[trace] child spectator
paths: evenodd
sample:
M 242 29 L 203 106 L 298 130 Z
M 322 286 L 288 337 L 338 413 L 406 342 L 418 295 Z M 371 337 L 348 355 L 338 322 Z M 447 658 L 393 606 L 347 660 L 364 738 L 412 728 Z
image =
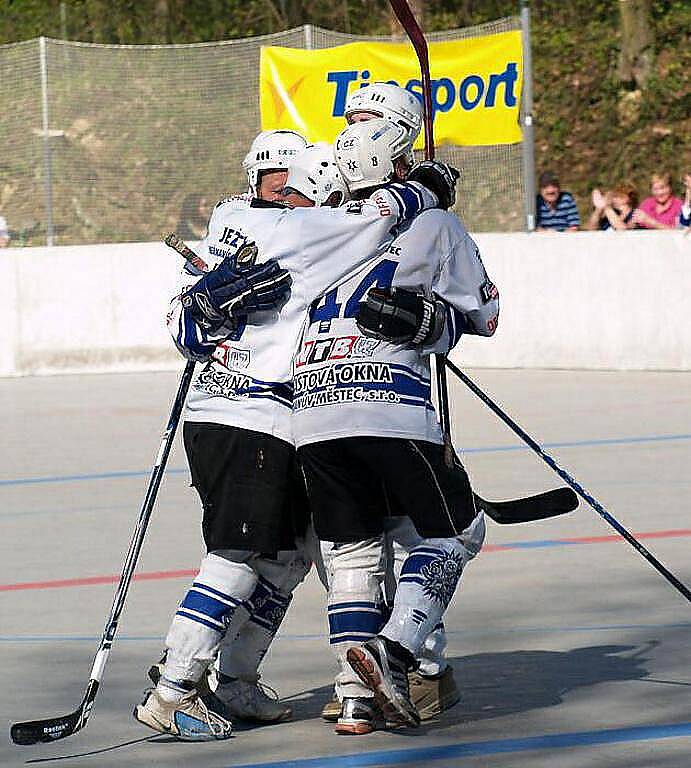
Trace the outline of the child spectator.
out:
M 683 182 L 685 186 L 685 192 L 684 201 L 681 208 L 680 219 L 680 225 L 683 227 L 691 227 L 691 174 L 687 173 L 683 178 Z
M 654 173 L 651 179 L 651 189 L 652 195 L 643 200 L 639 207 L 634 213 L 634 221 L 641 227 L 647 229 L 673 229 L 678 226 L 681 212 L 682 201 L 673 194 L 671 173 Z
M 8 247 L 10 243 L 10 235 L 7 224 L 6 219 L 0 215 L 0 248 Z
M 580 225 L 580 217 L 573 196 L 568 192 L 561 190 L 558 178 L 553 173 L 546 171 L 539 176 L 539 186 L 540 192 L 537 197 L 536 215 L 536 229 L 541 232 L 550 230 L 571 232 L 577 231 Z
M 610 191 L 603 195 L 599 189 L 594 189 L 592 193 L 592 201 L 594 209 L 587 224 L 587 229 L 592 230 L 625 230 L 638 228 L 634 218 L 634 212 L 638 204 L 638 195 L 635 187 L 627 182 L 623 182 Z

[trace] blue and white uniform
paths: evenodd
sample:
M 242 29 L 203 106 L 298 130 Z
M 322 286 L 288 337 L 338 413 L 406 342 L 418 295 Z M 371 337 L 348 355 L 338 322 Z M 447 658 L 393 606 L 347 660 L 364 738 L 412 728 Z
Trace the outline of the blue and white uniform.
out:
M 188 358 L 206 362 L 194 380 L 183 416 L 186 422 L 212 423 L 268 435 L 293 445 L 291 418 L 293 356 L 311 301 L 373 255 L 382 244 L 392 239 L 392 229 L 438 202 L 435 195 L 416 183 L 405 183 L 377 191 L 370 199 L 337 209 L 321 208 L 284 209 L 259 205 L 243 196 L 222 201 L 215 209 L 199 254 L 212 268 L 227 256 L 232 259 L 245 244 L 256 243 L 259 263 L 274 259 L 292 274 L 291 296 L 278 312 L 256 314 L 241 323 L 228 339 L 223 328 L 214 338 L 197 324 L 178 296 L 174 297 L 167 323 L 179 350 Z M 289 556 L 288 561 L 263 559 L 255 553 L 222 550 L 221 558 L 212 552 L 204 558 L 199 577 L 173 621 L 167 639 L 168 653 L 164 677 L 170 680 L 197 680 L 216 653 L 226 627 L 249 612 L 261 619 L 251 605 L 268 583 L 274 597 L 287 599 L 301 577 Z M 199 280 L 198 270 L 187 264 L 182 273 L 182 292 Z M 221 600 L 197 594 L 206 586 Z M 260 654 L 244 665 L 255 670 Z M 240 671 L 228 669 L 227 674 L 237 676 Z
M 178 348 L 188 358 L 207 361 L 194 380 L 183 417 L 187 421 L 220 423 L 266 433 L 292 443 L 291 409 L 292 399 L 292 358 L 310 302 L 356 267 L 369 260 L 382 244 L 392 239 L 392 229 L 421 211 L 436 205 L 436 197 L 417 183 L 405 183 L 378 190 L 369 200 L 350 203 L 341 208 L 286 209 L 254 207 L 246 196 L 233 197 L 219 203 L 211 217 L 208 234 L 198 252 L 212 269 L 225 257 L 233 257 L 243 245 L 254 241 L 258 248 L 258 263 L 275 258 L 293 277 L 291 296 L 279 313 L 256 313 L 227 339 L 210 336 L 197 324 L 183 307 L 179 295 L 174 298 L 168 318 L 168 326 Z M 183 268 L 181 292 L 195 283 L 200 277 L 199 271 L 189 264 Z
M 382 246 L 377 255 L 313 303 L 294 363 L 294 433 L 297 446 L 327 440 L 359 436 L 374 436 L 415 439 L 441 443 L 442 435 L 431 400 L 430 353 L 452 349 L 463 333 L 490 336 L 496 328 L 499 308 L 497 290 L 487 276 L 476 244 L 454 214 L 439 210 L 425 212 L 403 227 L 394 239 Z M 447 304 L 447 311 L 444 334 L 433 348 L 423 350 L 404 344 L 394 344 L 362 336 L 355 318 L 361 300 L 373 285 L 384 288 L 394 286 L 435 294 Z
M 362 499 L 353 489 L 366 482 L 356 474 L 372 469 L 378 481 L 378 471 L 364 458 L 357 466 L 347 458 L 358 451 L 350 439 L 387 438 L 397 445 L 404 440 L 425 464 L 419 441 L 439 445 L 443 439 L 431 399 L 430 354 L 451 350 L 464 333 L 491 336 L 498 325 L 498 292 L 484 269 L 477 246 L 455 214 L 436 210 L 425 212 L 406 225 L 375 256 L 312 305 L 294 364 L 294 433 L 297 446 L 302 449 L 308 486 L 314 492 L 315 483 L 329 483 L 329 466 L 338 476 L 338 482 L 351 490 L 343 498 Z M 369 696 L 345 658 L 349 649 L 380 631 L 420 657 L 426 642 L 431 662 L 428 667 L 443 670 L 443 636 L 436 630 L 464 567 L 480 550 L 484 536 L 484 519 L 481 511 L 461 534 L 452 538 L 422 538 L 408 519 L 390 518 L 399 536 L 404 529 L 408 554 L 396 576 L 401 576 L 390 619 L 381 630 L 381 581 L 384 559 L 383 536 L 355 542 L 323 543 L 322 547 L 329 578 L 329 612 L 332 647 L 340 667 L 335 683 L 339 698 Z M 362 335 L 355 321 L 359 303 L 374 285 L 384 288 L 393 286 L 437 295 L 446 305 L 445 329 L 439 341 L 430 349 L 386 342 Z M 331 501 L 313 508 L 316 515 L 334 516 L 333 495 Z M 429 596 L 440 594 L 432 575 L 444 573 L 443 600 Z M 411 503 L 418 505 L 421 516 L 429 513 L 422 499 L 412 492 Z M 376 443 L 381 466 L 386 461 L 386 439 Z M 426 466 L 441 496 L 441 486 L 431 463 Z M 326 471 L 320 478 L 312 473 Z M 397 515 L 395 504 L 389 514 Z

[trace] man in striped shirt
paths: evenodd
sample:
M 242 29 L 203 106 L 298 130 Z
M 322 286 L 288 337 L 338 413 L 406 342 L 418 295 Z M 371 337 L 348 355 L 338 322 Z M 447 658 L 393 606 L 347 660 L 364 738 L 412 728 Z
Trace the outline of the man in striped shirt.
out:
M 543 172 L 539 179 L 539 186 L 540 192 L 537 197 L 536 215 L 536 230 L 541 231 L 549 230 L 570 232 L 579 230 L 580 219 L 576 204 L 573 197 L 570 193 L 561 190 L 558 178 L 552 172 Z

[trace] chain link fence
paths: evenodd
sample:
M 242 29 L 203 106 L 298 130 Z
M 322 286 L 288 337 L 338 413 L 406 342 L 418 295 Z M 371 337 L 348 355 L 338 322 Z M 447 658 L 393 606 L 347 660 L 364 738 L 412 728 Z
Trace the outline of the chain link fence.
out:
M 240 163 L 260 125 L 259 98 L 259 58 L 261 46 L 272 45 L 319 49 L 357 40 L 390 39 L 358 37 L 307 26 L 276 34 L 233 41 L 185 45 L 147 46 L 113 46 L 44 39 L 0 46 L 0 214 L 7 219 L 15 245 L 78 244 L 156 240 L 165 231 L 178 228 L 184 199 L 196 193 L 211 203 L 246 186 Z M 441 147 L 437 155 L 462 169 L 458 210 L 471 230 L 522 230 L 524 219 L 524 178 L 521 144 L 487 147 Z M 521 28 L 519 17 L 512 17 L 477 27 L 430 34 L 430 41 L 466 38 Z

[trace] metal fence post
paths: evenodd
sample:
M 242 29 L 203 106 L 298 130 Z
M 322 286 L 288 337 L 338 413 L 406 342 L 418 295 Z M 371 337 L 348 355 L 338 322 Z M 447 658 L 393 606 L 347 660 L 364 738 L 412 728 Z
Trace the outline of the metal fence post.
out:
M 536 218 L 535 153 L 533 115 L 533 88 L 530 13 L 530 5 L 529 0 L 521 0 L 521 30 L 523 57 L 523 71 L 522 148 L 525 194 L 525 206 L 526 228 L 529 232 L 535 230 Z
M 41 86 L 42 102 L 42 125 L 44 168 L 44 197 L 46 221 L 46 246 L 54 246 L 53 204 L 52 195 L 52 164 L 50 143 L 48 101 L 48 80 L 46 46 L 46 37 L 40 36 L 39 41 Z
M 304 25 L 305 45 L 305 49 L 309 50 L 313 50 L 313 25 L 309 24 Z

